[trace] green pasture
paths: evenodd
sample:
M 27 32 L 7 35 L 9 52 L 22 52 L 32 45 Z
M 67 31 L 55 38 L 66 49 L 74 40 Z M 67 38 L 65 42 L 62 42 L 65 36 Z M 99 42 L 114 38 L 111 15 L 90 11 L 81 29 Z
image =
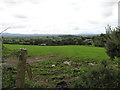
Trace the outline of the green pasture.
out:
M 93 63 L 95 62 L 104 61 L 104 59 L 109 59 L 105 52 L 105 48 L 88 46 L 73 45 L 61 46 L 40 46 L 24 45 L 20 45 L 4 44 L 4 48 L 5 47 L 12 50 L 18 50 L 21 48 L 26 48 L 28 51 L 28 55 L 30 56 L 47 55 L 58 55 L 58 57 L 53 59 L 37 62 L 31 63 L 30 65 L 32 68 L 33 79 L 31 80 L 29 80 L 28 76 L 26 73 L 25 80 L 25 88 L 54 88 L 58 82 L 64 81 L 69 82 L 73 81 L 74 80 L 79 79 L 76 77 L 80 76 L 85 73 L 92 68 L 92 67 L 88 65 L 88 63 L 93 61 Z M 5 72 L 6 69 L 7 71 L 7 68 L 5 68 L 4 73 L 3 76 L 3 87 L 7 88 L 12 86 L 13 87 L 15 86 L 16 74 L 17 70 L 15 66 L 10 66 L 14 69 L 15 69 L 14 73 L 11 73 Z M 72 61 L 71 64 L 72 65 L 64 64 L 64 62 L 69 60 L 70 59 Z M 100 71 L 102 69 L 100 67 L 100 70 L 98 69 L 97 71 Z M 69 57 L 70 58 L 67 58 L 65 57 Z M 95 70 L 97 66 L 96 65 Z M 115 64 L 114 67 L 116 67 Z M 10 79 L 11 77 L 12 79 L 12 80 Z M 56 66 L 51 66 L 54 65 Z
M 106 53 L 105 50 L 105 48 L 98 47 L 86 46 L 75 45 L 59 46 L 41 46 L 25 45 L 16 45 L 4 44 L 4 46 L 12 50 L 19 50 L 19 48 L 26 48 L 28 51 L 28 55 L 31 56 L 46 55 L 57 55 L 67 57 L 77 57 L 81 59 L 97 60 L 99 61 L 100 60 L 107 59 L 109 58 Z

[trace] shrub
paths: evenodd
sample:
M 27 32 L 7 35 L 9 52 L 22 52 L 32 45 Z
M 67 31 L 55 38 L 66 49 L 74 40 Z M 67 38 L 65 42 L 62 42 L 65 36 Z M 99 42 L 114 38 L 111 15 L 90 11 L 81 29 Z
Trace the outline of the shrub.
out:
M 107 54 L 112 58 L 110 59 L 114 59 L 116 57 L 120 58 L 120 27 L 117 27 L 113 29 L 110 29 L 112 28 L 108 25 L 106 29 L 107 38 L 106 49 Z
M 16 73 L 17 73 L 15 68 L 9 67 L 3 67 L 2 70 L 2 88 L 13 88 L 17 85 L 15 85 L 16 79 Z
M 102 63 L 93 67 L 90 67 L 87 71 L 87 72 L 81 74 L 79 78 L 80 79 L 78 79 L 74 81 L 69 85 L 71 89 L 72 88 L 118 88 L 118 84 L 120 83 L 119 78 L 120 80 L 120 71 L 119 69 L 112 66 L 105 60 L 104 60 L 101 62 Z

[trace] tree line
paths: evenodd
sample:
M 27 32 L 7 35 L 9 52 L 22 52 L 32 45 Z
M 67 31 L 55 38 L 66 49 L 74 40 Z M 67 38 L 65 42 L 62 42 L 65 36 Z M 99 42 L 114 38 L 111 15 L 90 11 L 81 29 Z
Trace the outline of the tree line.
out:
M 4 37 L 3 39 L 3 43 L 6 44 L 13 44 L 28 45 L 46 45 L 50 46 L 65 45 L 92 45 L 92 36 L 85 36 L 87 37 L 72 35 L 62 35 L 58 36 L 53 36 L 39 37 L 23 37 L 25 38 L 21 37 Z

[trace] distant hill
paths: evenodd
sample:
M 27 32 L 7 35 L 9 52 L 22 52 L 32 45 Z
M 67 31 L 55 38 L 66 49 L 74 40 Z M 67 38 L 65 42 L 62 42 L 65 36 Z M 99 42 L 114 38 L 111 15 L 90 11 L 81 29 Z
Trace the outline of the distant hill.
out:
M 19 34 L 7 33 L 3 33 L 2 36 L 7 37 L 20 37 L 33 36 L 43 36 L 41 37 L 48 36 L 57 36 L 57 34 Z
M 21 37 L 34 36 L 39 36 L 44 37 L 49 36 L 53 36 L 66 35 L 74 35 L 81 36 L 79 35 L 84 36 L 95 36 L 100 34 L 19 34 L 7 33 L 3 33 L 2 36 L 5 37 Z

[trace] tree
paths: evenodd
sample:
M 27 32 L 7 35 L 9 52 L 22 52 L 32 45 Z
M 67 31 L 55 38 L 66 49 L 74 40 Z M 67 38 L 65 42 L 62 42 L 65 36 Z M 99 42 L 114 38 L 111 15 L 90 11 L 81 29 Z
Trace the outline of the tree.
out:
M 106 39 L 107 35 L 106 37 L 106 34 L 101 34 L 93 37 L 93 42 L 95 46 L 100 47 L 105 47 Z
M 108 25 L 105 29 L 106 29 L 107 40 L 106 45 L 106 50 L 107 54 L 112 58 L 110 59 L 114 59 L 115 57 L 120 58 L 120 27 L 115 27 L 117 28 L 112 29 L 111 26 Z

